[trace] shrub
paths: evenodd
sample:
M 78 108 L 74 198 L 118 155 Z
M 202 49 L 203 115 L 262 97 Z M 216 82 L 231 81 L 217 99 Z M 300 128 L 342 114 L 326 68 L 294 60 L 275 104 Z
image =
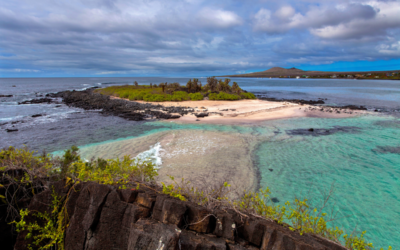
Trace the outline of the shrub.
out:
M 230 94 L 223 92 L 219 92 L 218 94 L 214 93 L 209 94 L 209 100 L 238 100 L 241 98 L 238 95 L 234 94 Z
M 184 91 L 175 91 L 172 96 L 171 99 L 173 101 L 185 101 L 190 99 L 188 93 Z
M 135 92 L 130 94 L 129 96 L 129 100 L 143 100 L 144 96 L 148 93 L 144 91 L 139 91 L 141 92 Z
M 241 94 L 240 92 L 240 97 L 243 99 L 256 99 L 256 97 L 253 93 L 247 92 L 248 93 L 243 92 Z
M 189 95 L 190 99 L 194 101 L 203 100 L 204 96 L 200 93 L 190 93 Z

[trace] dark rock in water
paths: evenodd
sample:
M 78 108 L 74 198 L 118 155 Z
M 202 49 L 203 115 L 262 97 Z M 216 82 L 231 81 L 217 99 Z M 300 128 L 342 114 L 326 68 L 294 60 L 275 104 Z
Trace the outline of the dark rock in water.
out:
M 361 128 L 349 126 L 335 126 L 335 127 L 327 129 L 316 129 L 312 128 L 308 129 L 300 129 L 286 130 L 287 135 L 301 135 L 305 136 L 307 135 L 316 136 L 320 136 L 329 135 L 341 132 L 346 133 L 359 133 Z
M 349 105 L 345 105 L 347 106 L 329 106 L 332 108 L 349 109 L 352 110 L 367 110 L 367 108 L 363 106 Z
M 50 98 L 42 98 L 38 99 L 33 99 L 21 102 L 18 102 L 19 105 L 24 104 L 36 104 L 45 103 L 49 104 L 54 102 L 54 100 Z
M 47 116 L 44 114 L 35 114 L 30 117 L 34 118 L 43 116 Z
M 303 105 L 305 104 L 312 105 L 325 104 L 325 102 L 321 99 L 320 99 L 316 101 L 312 100 L 294 99 L 286 99 L 268 98 L 260 95 L 256 95 L 258 99 L 270 101 L 279 102 L 290 102 L 299 104 Z
M 16 85 L 12 85 L 12 87 L 16 87 Z
M 13 97 L 13 95 L 0 95 L 0 97 Z
M 383 121 L 378 121 L 373 124 L 375 125 L 388 128 L 400 128 L 400 120 L 387 120 Z
M 269 171 L 272 172 L 274 170 L 270 168 Z
M 205 117 L 209 115 L 208 113 L 195 113 L 195 115 L 197 118 L 201 118 Z
M 390 153 L 395 154 L 399 154 L 400 156 L 400 146 L 377 146 L 376 148 L 372 150 L 372 151 L 383 154 Z
M 276 203 L 280 202 L 278 198 L 275 197 L 271 198 L 272 203 L 273 202 Z
M 121 117 L 128 120 L 139 121 L 146 118 L 169 119 L 176 119 L 181 117 L 181 116 L 189 113 L 189 107 L 164 107 L 158 104 L 154 105 L 147 103 L 143 104 L 131 101 L 119 99 L 111 99 L 110 96 L 103 95 L 93 92 L 93 89 L 89 89 L 82 91 L 65 91 L 53 94 L 45 95 L 54 98 L 63 98 L 63 101 L 66 105 L 85 109 L 86 110 L 101 110 L 101 113 L 107 115 L 113 115 Z M 178 113 L 179 115 L 172 113 Z
M 18 129 L 6 129 L 6 132 L 14 132 L 18 131 Z

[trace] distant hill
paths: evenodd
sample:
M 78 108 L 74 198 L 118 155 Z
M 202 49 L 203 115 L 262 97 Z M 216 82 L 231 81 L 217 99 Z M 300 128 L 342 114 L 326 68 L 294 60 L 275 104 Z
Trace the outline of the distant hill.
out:
M 293 67 L 288 69 L 280 67 L 273 67 L 273 68 L 260 72 L 255 72 L 258 73 L 265 73 L 270 74 L 268 73 L 275 74 L 301 74 L 305 72 L 307 72 L 306 71 L 299 69 Z
M 305 71 L 300 69 L 294 68 L 290 68 L 274 67 L 264 71 L 244 74 L 232 75 L 227 75 L 222 77 L 280 77 L 286 77 L 307 76 L 312 77 L 321 76 L 321 77 L 325 76 L 329 76 L 337 74 L 344 75 L 366 74 L 370 73 L 381 74 L 392 72 L 399 72 L 399 70 L 391 71 L 374 71 L 356 72 L 352 71 L 352 72 L 335 72 L 313 71 Z

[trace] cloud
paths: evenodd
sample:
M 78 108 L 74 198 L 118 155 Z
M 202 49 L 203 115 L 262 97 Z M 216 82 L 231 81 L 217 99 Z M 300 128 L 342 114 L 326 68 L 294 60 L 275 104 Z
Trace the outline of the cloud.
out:
M 219 28 L 228 28 L 240 25 L 242 24 L 242 19 L 236 14 L 234 12 L 223 10 L 208 8 L 203 8 L 198 14 L 198 18 L 200 22 L 204 25 L 208 27 Z
M 41 1 L 21 0 L 19 1 L 3 1 L 0 10 L 0 36 L 7 39 L 0 39 L 0 76 L 24 74 L 78 75 L 136 75 L 140 74 L 177 75 L 217 75 L 268 68 L 272 65 L 287 66 L 296 66 L 295 64 L 315 64 L 339 61 L 374 60 L 387 60 L 399 57 L 400 23 L 400 1 L 359 0 L 318 1 L 314 0 L 287 0 L 282 4 L 272 1 L 248 1 L 226 0 L 217 2 L 208 0 L 147 1 L 143 0 L 77 0 Z

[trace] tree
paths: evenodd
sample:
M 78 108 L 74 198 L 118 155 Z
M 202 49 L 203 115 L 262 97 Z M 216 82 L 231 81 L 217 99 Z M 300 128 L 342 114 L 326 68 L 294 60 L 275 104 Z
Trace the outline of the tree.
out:
M 192 86 L 192 90 L 195 90 L 192 92 L 197 92 L 199 80 L 194 78 L 193 81 Z
M 150 83 L 150 88 L 153 88 L 152 83 Z
M 165 92 L 165 84 L 164 83 L 160 83 L 159 85 L 162 89 L 162 92 Z
M 187 83 L 186 85 L 187 89 L 187 90 L 190 94 L 191 91 L 192 85 L 192 80 L 190 79 Z
M 135 87 L 138 87 L 138 82 L 136 80 L 134 83 Z
M 234 93 L 239 94 L 242 92 L 242 91 L 238 84 L 236 83 L 238 82 L 233 82 L 232 87 L 233 88 L 231 88 Z
M 218 80 L 214 77 L 208 77 L 207 80 L 207 85 L 206 85 L 208 89 L 212 91 L 212 92 L 216 91 L 216 89 L 218 84 Z

